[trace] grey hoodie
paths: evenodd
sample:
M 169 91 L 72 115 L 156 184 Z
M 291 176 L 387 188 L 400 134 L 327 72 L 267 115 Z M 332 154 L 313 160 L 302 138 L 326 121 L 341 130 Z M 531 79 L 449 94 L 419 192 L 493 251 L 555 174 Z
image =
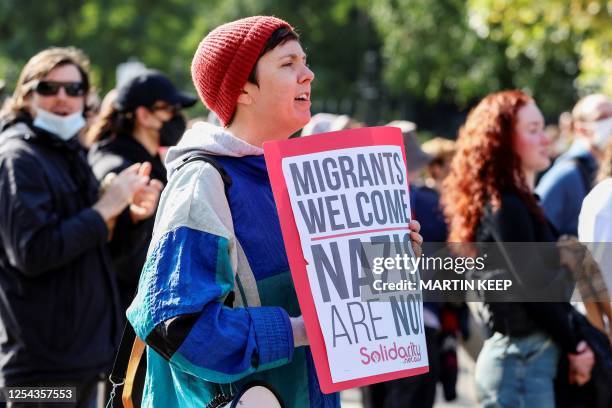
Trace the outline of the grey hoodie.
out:
M 166 164 L 169 180 L 177 166 L 181 163 L 183 158 L 194 153 L 199 153 L 222 156 L 239 157 L 250 155 L 263 155 L 263 149 L 252 145 L 234 136 L 223 128 L 204 122 L 197 122 L 186 132 L 177 145 L 168 150 L 166 158 Z

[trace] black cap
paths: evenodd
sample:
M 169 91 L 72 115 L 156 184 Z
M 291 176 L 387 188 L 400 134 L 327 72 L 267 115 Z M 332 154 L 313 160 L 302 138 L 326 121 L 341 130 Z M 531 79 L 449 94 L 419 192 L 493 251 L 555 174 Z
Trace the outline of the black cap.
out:
M 146 70 L 128 81 L 118 91 L 115 107 L 121 111 L 134 111 L 138 106 L 151 107 L 158 101 L 162 101 L 174 106 L 188 107 L 192 106 L 196 103 L 197 99 L 194 95 L 187 94 L 179 91 L 166 76 L 155 70 Z

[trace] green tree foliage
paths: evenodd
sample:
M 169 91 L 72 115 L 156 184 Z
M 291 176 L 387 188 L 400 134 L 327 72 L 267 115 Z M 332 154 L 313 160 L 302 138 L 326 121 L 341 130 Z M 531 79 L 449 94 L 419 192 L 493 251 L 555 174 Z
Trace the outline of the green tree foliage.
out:
M 504 58 L 493 47 L 480 39 L 468 26 L 467 11 L 463 0 L 443 0 L 432 2 L 428 0 L 373 0 L 371 14 L 383 41 L 382 53 L 384 60 L 384 76 L 391 89 L 397 92 L 408 91 L 416 95 L 421 95 L 430 101 L 443 100 L 453 102 L 464 103 L 480 94 L 481 89 L 494 89 L 504 85 L 508 75 L 496 75 L 503 71 Z
M 26 0 L 0 0 L 0 79 L 11 89 L 23 64 L 36 52 L 51 45 L 74 45 L 81 48 L 90 56 L 95 75 L 94 82 L 105 92 L 114 85 L 116 65 L 132 57 L 167 73 L 184 89 L 191 89 L 189 66 L 198 43 L 210 29 L 229 20 L 250 15 L 271 14 L 288 20 L 298 28 L 316 76 L 314 84 L 314 100 L 349 101 L 349 106 L 314 106 L 320 109 L 360 112 L 352 103 L 375 105 L 383 110 L 383 99 L 390 95 L 396 98 L 408 96 L 413 100 L 464 108 L 489 92 L 511 87 L 530 89 L 547 114 L 571 107 L 578 93 L 604 89 L 612 93 L 612 25 L 610 0 L 370 0 L 72 0 L 50 1 Z M 379 68 L 383 73 L 384 84 L 379 81 Z
M 90 56 L 97 82 L 106 91 L 114 85 L 116 65 L 130 58 L 136 58 L 153 67 L 159 68 L 179 78 L 181 83 L 188 77 L 189 57 L 185 52 L 183 40 L 200 11 L 207 4 L 201 0 L 197 6 L 194 1 L 168 0 L 154 3 L 142 0 L 91 0 L 87 1 L 71 0 L 44 2 L 33 0 L 1 0 L 0 17 L 0 36 L 3 40 L 0 44 L 0 76 L 6 76 L 8 84 L 14 83 L 19 70 L 25 61 L 38 51 L 49 46 L 73 45 L 81 48 Z
M 489 32 L 490 36 L 506 38 L 508 42 L 507 54 L 510 59 L 515 59 L 519 55 L 526 55 L 533 63 L 534 68 L 540 73 L 545 67 L 547 61 L 553 61 L 571 75 L 579 74 L 576 85 L 579 90 L 585 92 L 604 89 L 612 92 L 612 2 L 604 0 L 549 0 L 541 2 L 510 0 L 471 0 L 470 8 L 477 25 L 485 32 Z
M 371 15 L 383 40 L 382 52 L 385 59 L 385 79 L 391 89 L 422 95 L 430 101 L 449 101 L 462 106 L 490 92 L 511 87 L 525 88 L 535 96 L 545 112 L 551 114 L 570 107 L 579 93 L 610 87 L 610 37 L 612 33 L 612 3 L 605 0 L 582 1 L 578 0 L 468 0 L 374 0 Z
M 167 0 L 154 2 L 142 0 L 65 0 L 53 2 L 42 2 L 34 0 L 0 0 L 0 78 L 5 77 L 8 89 L 12 87 L 23 64 L 38 51 L 51 45 L 72 45 L 82 48 L 90 57 L 94 71 L 96 82 L 104 92 L 114 86 L 116 65 L 133 57 L 149 66 L 164 71 L 185 88 L 191 88 L 189 69 L 193 54 L 198 44 L 208 31 L 221 23 L 249 15 L 270 14 L 286 19 L 299 28 L 308 51 L 318 50 L 308 58 L 316 70 L 315 88 L 318 95 L 340 97 L 351 94 L 353 83 L 358 79 L 362 56 L 366 49 L 378 46 L 367 16 L 359 13 L 352 1 L 330 1 L 232 0 L 223 1 Z

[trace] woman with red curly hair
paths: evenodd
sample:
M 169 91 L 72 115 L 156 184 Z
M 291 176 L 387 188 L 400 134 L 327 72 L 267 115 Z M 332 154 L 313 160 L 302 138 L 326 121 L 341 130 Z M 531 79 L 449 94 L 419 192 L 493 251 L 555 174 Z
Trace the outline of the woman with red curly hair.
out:
M 462 243 L 477 242 L 555 242 L 558 238 L 554 229 L 546 219 L 533 192 L 535 175 L 549 165 L 548 150 L 549 142 L 544 132 L 544 118 L 532 98 L 517 89 L 488 95 L 470 113 L 459 134 L 456 154 L 451 165 L 451 171 L 446 180 L 442 200 L 449 227 L 449 241 Z M 484 304 L 489 314 L 488 326 L 491 332 L 478 358 L 476 369 L 477 395 L 483 407 L 501 407 L 534 406 L 551 407 L 555 404 L 554 381 L 561 352 L 567 353 L 569 358 L 570 383 L 585 384 L 589 379 L 593 361 L 593 354 L 586 344 L 574 331 L 570 323 L 571 306 L 568 302 L 532 303 L 489 303 Z M 563 273 L 557 251 L 535 251 L 510 258 L 525 285 L 545 285 Z

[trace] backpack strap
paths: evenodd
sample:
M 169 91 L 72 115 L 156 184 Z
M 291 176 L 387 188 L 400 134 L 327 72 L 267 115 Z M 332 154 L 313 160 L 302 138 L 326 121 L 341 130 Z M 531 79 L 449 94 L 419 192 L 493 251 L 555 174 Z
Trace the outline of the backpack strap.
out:
M 203 161 L 209 164 L 218 171 L 223 181 L 225 194 L 229 204 L 229 189 L 232 185 L 232 181 L 231 177 L 217 160 L 213 156 L 200 153 L 195 153 L 195 154 L 185 157 L 179 165 L 175 169 L 175 171 L 179 171 L 190 162 Z M 224 302 L 224 306 L 233 307 L 235 299 L 235 295 L 234 291 L 230 291 L 227 296 Z
M 219 172 L 220 175 L 224 184 L 225 194 L 227 198 L 229 198 L 228 191 L 232 184 L 232 180 L 230 176 L 218 161 L 212 155 L 208 155 L 200 153 L 197 153 L 192 155 L 185 157 L 182 161 L 175 169 L 176 171 L 180 171 L 183 167 L 189 163 L 197 161 L 203 161 L 208 163 Z
M 128 366 L 132 364 L 132 349 L 137 347 L 136 343 L 141 340 L 137 337 L 132 325 L 126 321 L 121 340 L 115 359 L 111 373 L 109 376 L 109 381 L 112 386 L 107 406 L 113 406 L 116 393 L 118 388 L 122 386 L 127 382 L 133 383 L 134 377 L 128 379 Z M 128 398 L 131 403 L 131 387 L 127 396 L 125 390 L 122 393 L 123 398 Z M 135 365 L 137 366 L 140 361 L 141 355 Z
M 145 343 L 141 339 L 136 336 L 130 354 L 125 377 L 126 376 L 122 394 L 123 408 L 133 408 L 134 406 L 132 399 L 133 388 L 137 370 L 145 349 Z
M 229 204 L 229 188 L 232 184 L 232 180 L 231 177 L 217 160 L 213 156 L 200 153 L 198 153 L 185 157 L 182 161 L 174 170 L 178 171 L 189 163 L 197 161 L 203 161 L 209 164 L 219 172 L 224 185 L 224 191 Z M 205 408 L 211 407 L 224 406 L 232 400 L 231 396 L 225 394 L 225 393 L 219 384 L 216 384 L 217 394 L 213 400 Z M 224 302 L 224 306 L 232 308 L 235 300 L 235 292 L 230 290 Z M 230 384 L 230 391 L 231 389 L 231 382 Z

